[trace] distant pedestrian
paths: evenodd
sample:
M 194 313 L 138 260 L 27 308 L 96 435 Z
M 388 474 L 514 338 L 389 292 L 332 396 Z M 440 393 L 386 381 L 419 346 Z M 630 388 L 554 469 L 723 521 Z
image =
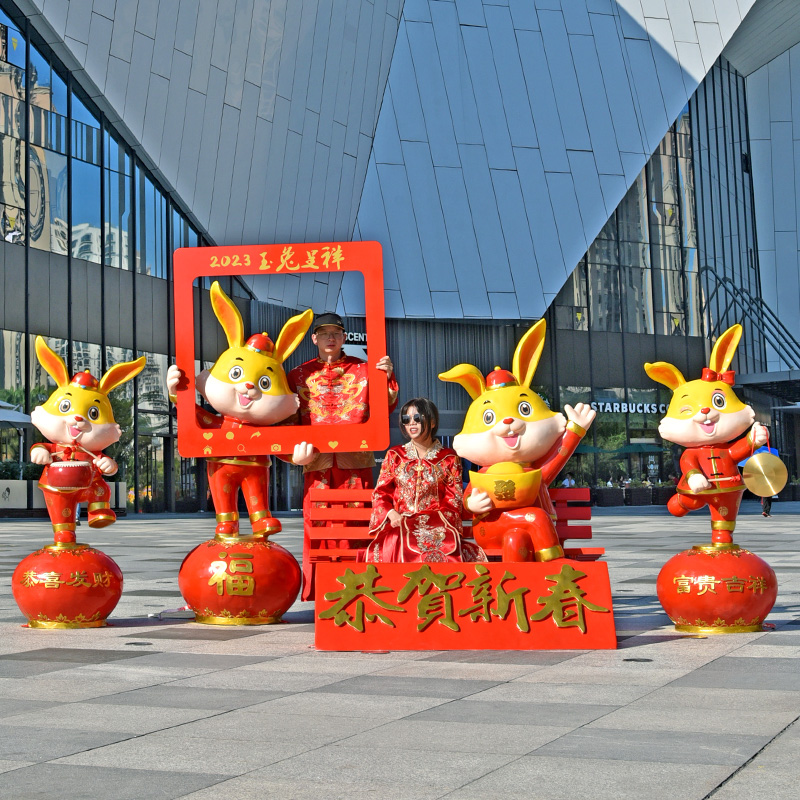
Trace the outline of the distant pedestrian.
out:
M 777 499 L 778 495 L 774 495 L 772 496 L 762 497 L 761 501 L 762 507 L 762 516 L 767 517 L 771 517 L 771 508 L 773 499 Z
M 561 484 L 563 488 L 575 488 L 576 484 L 573 474 L 571 472 L 567 472 L 564 479 Z

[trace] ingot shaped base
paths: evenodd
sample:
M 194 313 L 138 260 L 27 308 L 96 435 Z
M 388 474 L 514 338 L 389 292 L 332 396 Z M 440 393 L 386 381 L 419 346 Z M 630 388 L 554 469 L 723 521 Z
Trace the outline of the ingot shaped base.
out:
M 675 630 L 681 632 L 710 635 L 711 634 L 725 634 L 738 633 L 759 632 L 763 631 L 763 626 L 760 624 L 737 626 L 726 626 L 712 627 L 688 625 L 679 625 L 675 624 Z
M 279 623 L 282 615 L 270 617 L 239 617 L 211 616 L 195 614 L 195 622 L 202 624 L 217 625 L 263 625 Z
M 64 622 L 33 620 L 29 620 L 27 624 L 28 628 L 55 629 L 98 628 L 107 626 L 107 622 L 104 618 L 103 620 L 88 621 L 82 622 Z

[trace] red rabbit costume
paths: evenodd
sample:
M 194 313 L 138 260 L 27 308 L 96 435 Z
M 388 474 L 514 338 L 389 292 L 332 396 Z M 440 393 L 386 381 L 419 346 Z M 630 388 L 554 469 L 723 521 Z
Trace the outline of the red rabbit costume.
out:
M 368 364 L 361 359 L 343 354 L 339 358 L 329 363 L 319 358 L 312 359 L 292 369 L 288 376 L 289 387 L 298 394 L 301 425 L 316 425 L 357 424 L 367 421 L 369 414 Z M 351 453 L 316 453 L 312 461 L 304 466 L 303 506 L 304 516 L 304 555 L 310 547 L 307 516 L 309 490 L 319 488 L 371 488 L 374 482 L 372 470 L 375 464 L 374 455 L 370 450 Z M 303 570 L 303 600 L 312 599 L 314 595 L 313 576 L 313 565 L 304 557 Z M 393 373 L 388 381 L 390 412 L 397 406 L 398 383 Z

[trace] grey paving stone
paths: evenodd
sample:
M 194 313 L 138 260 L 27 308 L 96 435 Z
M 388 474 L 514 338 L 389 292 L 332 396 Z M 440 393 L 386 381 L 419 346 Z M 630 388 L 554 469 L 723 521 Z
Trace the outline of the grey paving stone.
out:
M 50 796 L 55 786 L 59 796 L 83 800 L 98 798 L 109 800 L 165 800 L 183 797 L 189 792 L 220 783 L 228 776 L 222 775 L 134 769 L 102 768 L 61 764 L 37 764 L 4 774 L 3 789 L 8 797 L 23 798 L 34 798 Z
M 444 752 L 476 753 L 525 754 L 568 733 L 572 728 L 566 727 L 524 724 L 492 724 L 488 736 L 486 726 L 481 721 L 476 723 L 424 720 L 414 717 L 390 722 L 367 732 L 350 737 L 346 742 L 356 748 L 388 748 L 396 746 L 400 749 L 425 752 L 432 750 Z
M 149 706 L 155 707 L 204 709 L 220 711 L 247 707 L 285 696 L 287 692 L 232 688 L 208 689 L 177 686 L 171 683 L 167 685 L 148 687 L 94 698 L 91 702 L 96 704 Z
M 768 743 L 770 737 L 728 734 L 689 733 L 685 730 L 667 731 L 639 730 L 624 730 L 590 727 L 585 727 L 569 733 L 555 741 L 544 745 L 536 751 L 536 755 L 634 761 L 639 762 L 661 762 L 677 764 L 708 764 L 738 766 L 744 763 Z
M 488 664 L 536 665 L 548 665 L 559 664 L 581 655 L 582 651 L 450 651 L 430 656 L 421 660 L 433 662 L 466 662 Z
M 218 742 L 231 741 L 249 742 L 254 740 L 268 742 L 302 744 L 313 748 L 344 740 L 357 733 L 361 733 L 384 723 L 384 719 L 327 716 L 320 714 L 307 715 L 280 713 L 271 713 L 265 709 L 257 714 L 239 710 L 187 723 L 177 727 L 160 731 L 160 735 L 169 736 L 211 739 Z
M 325 785 L 348 784 L 361 790 L 372 785 L 379 795 L 382 786 L 402 786 L 407 789 L 456 789 L 466 782 L 489 774 L 513 760 L 516 756 L 490 753 L 467 753 L 428 751 L 424 760 L 419 758 L 419 750 L 402 750 L 396 747 L 370 748 L 368 756 L 344 743 L 326 746 L 282 761 L 255 773 L 251 777 L 262 775 L 270 781 L 309 780 L 319 782 L 319 797 L 327 797 Z
M 26 678 L 34 675 L 50 673 L 68 669 L 74 667 L 74 662 L 68 662 L 52 661 L 48 663 L 43 662 L 19 661 L 4 661 L 0 660 L 0 678 Z
M 4 698 L 0 706 L 0 718 L 7 718 L 22 713 L 40 710 L 60 705 L 62 703 L 51 701 Z
M 9 761 L 34 762 L 42 762 L 107 745 L 127 739 L 132 734 L 118 731 L 97 731 L 73 730 L 66 737 L 63 730 L 45 727 L 39 729 L 0 724 L 0 758 Z
M 125 634 L 126 637 L 145 638 L 159 640 L 171 639 L 189 641 L 230 641 L 257 635 L 261 632 L 257 629 L 246 627 L 242 629 L 227 627 L 201 626 L 184 624 L 167 624 L 162 626 L 152 628 L 140 633 Z
M 224 785 L 224 790 L 237 800 L 262 800 L 276 798 L 284 800 L 354 800 L 354 786 L 346 782 L 335 783 L 333 778 L 327 782 L 307 779 L 275 780 L 268 775 L 259 773 L 255 775 L 251 774 L 228 780 Z M 362 795 L 378 797 L 382 800 L 437 800 L 443 796 L 450 797 L 439 787 L 405 786 L 401 784 L 390 785 L 369 781 L 362 781 L 356 791 Z M 212 787 L 183 796 L 188 800 L 220 800 L 220 787 Z
M 436 678 L 409 678 L 394 676 L 363 675 L 313 689 L 312 692 L 353 694 L 456 698 L 464 697 L 497 685 L 497 681 L 459 680 L 451 680 Z
M 412 719 L 417 720 L 426 720 L 480 723 L 485 725 L 500 724 L 510 724 L 566 727 L 571 729 L 592 721 L 612 711 L 615 706 L 586 704 L 518 702 L 500 701 L 490 703 L 470 700 L 456 700 L 416 714 Z
M 229 669 L 250 664 L 255 664 L 270 660 L 268 656 L 256 656 L 224 655 L 185 653 L 165 653 L 149 653 L 145 655 L 134 653 L 137 658 L 129 664 L 134 667 L 180 668 L 200 671 L 204 670 Z
M 467 783 L 462 788 L 447 795 L 447 800 L 483 800 L 501 797 L 505 800 L 574 800 L 578 798 L 599 800 L 701 800 L 733 771 L 732 767 L 712 765 L 681 765 L 627 760 L 607 760 L 576 757 L 547 757 L 535 753 L 520 758 L 480 779 Z
M 42 711 L 29 712 L 6 718 L 5 723 L 8 728 L 24 728 L 60 730 L 62 736 L 70 737 L 73 731 L 105 731 L 144 734 L 179 725 L 209 716 L 213 713 L 207 710 L 142 706 L 127 706 L 115 705 L 112 712 L 106 713 L 107 706 L 90 702 L 79 702 L 65 704 Z
M 312 749 L 314 745 L 298 741 L 290 743 L 253 740 L 222 746 L 217 739 L 174 736 L 167 737 L 159 734 L 129 739 L 119 743 L 97 748 L 60 759 L 53 763 L 98 767 L 109 767 L 159 771 L 163 770 L 184 773 L 209 773 L 220 775 L 233 776 L 252 771 Z M 227 796 L 227 790 L 217 791 Z
M 731 690 L 742 689 L 765 689 L 795 691 L 800 691 L 800 663 L 797 659 L 775 658 L 737 658 L 730 657 L 717 659 L 707 666 L 702 667 L 677 680 L 675 685 L 714 688 L 723 686 Z
M 98 664 L 127 659 L 136 658 L 140 655 L 129 651 L 106 649 L 89 649 L 65 648 L 44 648 L 0 655 L 0 661 L 27 661 L 46 662 L 53 660 L 78 664 Z

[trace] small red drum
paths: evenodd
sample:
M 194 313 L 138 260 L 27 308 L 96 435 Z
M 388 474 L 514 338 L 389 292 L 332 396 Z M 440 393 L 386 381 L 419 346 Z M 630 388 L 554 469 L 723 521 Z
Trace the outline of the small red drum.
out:
M 63 461 L 50 463 L 46 479 L 42 481 L 55 490 L 67 492 L 86 489 L 91 485 L 93 473 L 93 464 L 88 461 Z

